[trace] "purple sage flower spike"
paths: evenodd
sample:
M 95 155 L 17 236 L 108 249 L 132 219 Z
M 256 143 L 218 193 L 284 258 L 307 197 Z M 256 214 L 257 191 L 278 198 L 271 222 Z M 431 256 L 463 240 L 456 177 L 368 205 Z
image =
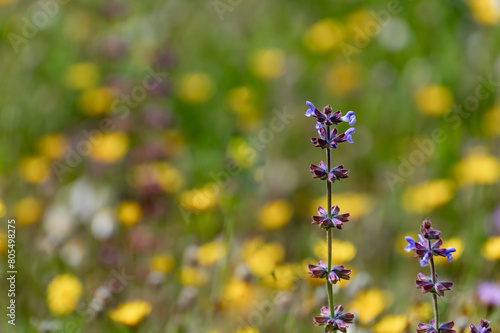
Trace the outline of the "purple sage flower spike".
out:
M 329 307 L 323 306 L 321 309 L 321 317 L 314 317 L 313 325 L 318 326 L 324 326 L 325 330 L 325 333 L 330 332 L 340 331 L 345 333 L 349 325 L 347 324 L 353 323 L 354 315 L 350 313 L 344 313 L 344 309 L 340 304 L 334 308 L 334 316 L 332 316 Z
M 436 328 L 435 321 L 436 320 L 432 319 L 429 324 L 427 324 L 419 323 L 417 333 L 438 333 L 438 329 Z M 454 323 L 455 322 L 452 321 L 448 322 L 439 324 L 439 332 L 442 333 L 456 333 L 456 331 L 452 329 L 454 327 Z

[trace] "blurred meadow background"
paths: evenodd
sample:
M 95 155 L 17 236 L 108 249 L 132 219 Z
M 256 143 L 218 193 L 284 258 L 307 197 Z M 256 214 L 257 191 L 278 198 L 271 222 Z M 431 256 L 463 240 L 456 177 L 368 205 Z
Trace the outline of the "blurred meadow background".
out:
M 16 218 L 17 311 L 16 326 L 7 325 L 6 310 L 1 311 L 0 332 L 203 332 L 210 333 L 321 332 L 310 324 L 326 301 L 325 282 L 308 278 L 306 265 L 326 258 L 324 232 L 309 224 L 318 204 L 326 206 L 324 184 L 311 178 L 308 164 L 323 161 L 325 153 L 308 142 L 316 134 L 314 120 L 303 117 L 308 99 L 319 109 L 330 103 L 334 110 L 357 112 L 355 143 L 333 150 L 333 162 L 350 169 L 350 179 L 334 184 L 333 202 L 352 217 L 342 232 L 334 232 L 334 262 L 353 268 L 353 278 L 335 288 L 335 299 L 357 318 L 349 332 L 399 333 L 415 331 L 417 322 L 432 319 L 431 299 L 413 287 L 417 273 L 422 270 L 412 255 L 403 251 L 405 235 L 416 237 L 420 222 L 428 216 L 443 233 L 446 247 L 457 247 L 454 263 L 438 262 L 438 275 L 456 285 L 440 302 L 443 319 L 455 321 L 458 333 L 487 315 L 495 331 L 500 330 L 500 98 L 500 2 L 496 0 L 443 1 L 356 1 L 325 2 L 220 0 L 198 1 L 0 0 L 0 200 L 0 308 L 7 309 L 7 219 Z

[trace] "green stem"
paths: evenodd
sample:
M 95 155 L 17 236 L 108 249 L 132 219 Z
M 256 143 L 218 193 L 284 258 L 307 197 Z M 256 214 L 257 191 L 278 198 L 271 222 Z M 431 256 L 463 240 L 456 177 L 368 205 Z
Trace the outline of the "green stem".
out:
M 332 268 L 332 230 L 330 227 L 327 231 L 328 259 L 327 257 L 328 272 L 330 272 Z M 330 309 L 331 317 L 334 317 L 334 308 L 333 289 L 332 285 L 327 277 L 326 281 L 329 301 L 328 303 Z M 331 218 L 332 214 L 331 210 L 332 204 L 332 193 L 331 182 L 327 179 L 327 205 L 328 217 Z M 327 171 L 330 172 L 331 168 L 331 151 L 329 146 L 326 151 L 327 167 Z M 330 126 L 326 126 L 327 136 L 327 142 L 331 141 L 330 140 Z
M 436 328 L 438 331 L 438 333 L 440 332 L 439 327 L 439 313 L 437 295 L 434 293 L 432 294 L 433 300 L 434 317 Z M 434 261 L 433 257 L 434 257 L 432 253 L 431 252 L 430 261 L 431 276 L 433 284 L 437 283 L 436 282 L 436 277 Z M 431 240 L 429 239 L 428 241 L 429 249 L 431 249 Z

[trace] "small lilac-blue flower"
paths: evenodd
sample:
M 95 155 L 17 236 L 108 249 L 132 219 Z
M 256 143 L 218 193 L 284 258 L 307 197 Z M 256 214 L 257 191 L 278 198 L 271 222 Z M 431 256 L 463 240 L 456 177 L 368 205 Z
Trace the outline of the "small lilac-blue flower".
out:
M 356 123 L 356 119 L 355 112 L 353 111 L 348 111 L 345 116 L 341 117 L 341 120 L 344 122 L 348 122 L 350 126 L 352 126 Z
M 315 111 L 316 108 L 315 107 L 312 102 L 308 101 L 307 100 L 306 105 L 309 106 L 309 109 L 306 111 L 305 116 L 309 117 L 313 115 Z

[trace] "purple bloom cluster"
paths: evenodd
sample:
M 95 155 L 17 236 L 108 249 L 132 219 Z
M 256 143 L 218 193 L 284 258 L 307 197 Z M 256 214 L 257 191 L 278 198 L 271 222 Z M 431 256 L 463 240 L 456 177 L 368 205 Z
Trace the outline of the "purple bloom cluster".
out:
M 343 308 L 340 304 L 334 308 L 334 316 L 332 316 L 329 308 L 325 306 L 321 308 L 321 316 L 317 317 L 314 317 L 313 325 L 318 326 L 324 326 L 325 330 L 325 333 L 330 332 L 340 331 L 345 333 L 348 326 L 347 324 L 352 323 L 354 318 L 354 315 L 350 313 L 345 313 Z
M 332 243 L 332 231 L 336 229 L 341 230 L 344 223 L 349 221 L 350 213 L 341 214 L 339 206 L 331 204 L 331 184 L 348 177 L 349 170 L 344 168 L 342 164 L 331 168 L 331 149 L 337 148 L 340 143 L 346 142 L 353 143 L 352 134 L 356 131 L 352 127 L 340 134 L 335 126 L 345 122 L 352 126 L 356 123 L 356 116 L 352 110 L 343 116 L 341 111 L 333 112 L 330 105 L 324 107 L 322 112 L 316 109 L 310 101 L 306 103 L 309 108 L 304 115 L 316 118 L 316 128 L 319 134 L 319 138 L 311 138 L 311 142 L 318 148 L 326 149 L 326 163 L 322 161 L 317 165 L 311 163 L 309 171 L 314 179 L 327 180 L 327 195 L 328 205 L 326 209 L 321 206 L 318 207 L 318 215 L 312 216 L 312 224 L 317 225 L 327 233 L 327 242 Z M 316 265 L 308 264 L 309 274 L 314 278 L 326 278 L 329 306 L 322 307 L 320 317 L 314 317 L 314 326 L 323 326 L 326 332 L 346 332 L 349 323 L 353 323 L 354 315 L 350 313 L 344 313 L 344 308 L 340 305 L 334 307 L 332 286 L 342 279 L 346 280 L 350 279 L 351 270 L 342 265 L 331 266 L 331 246 L 329 246 L 328 263 L 321 261 Z
M 431 276 L 427 276 L 421 273 L 418 274 L 418 278 L 415 282 L 416 288 L 421 289 L 421 293 L 431 293 L 433 298 L 434 318 L 428 323 L 419 323 L 417 333 L 457 333 L 453 329 L 454 325 L 454 321 L 440 323 L 437 296 L 444 296 L 444 292 L 452 289 L 454 283 L 438 281 L 438 276 L 435 271 L 434 258 L 436 256 L 447 257 L 448 262 L 452 262 L 453 258 L 451 254 L 457 250 L 453 248 L 441 248 L 443 242 L 440 236 L 442 231 L 432 229 L 431 220 L 425 219 L 421 225 L 417 243 L 413 238 L 407 236 L 405 239 L 408 243 L 404 250 L 408 252 L 414 251 L 416 258 L 420 258 L 420 266 L 424 267 L 430 264 Z M 478 327 L 470 324 L 471 333 L 491 333 L 488 321 L 482 320 Z

